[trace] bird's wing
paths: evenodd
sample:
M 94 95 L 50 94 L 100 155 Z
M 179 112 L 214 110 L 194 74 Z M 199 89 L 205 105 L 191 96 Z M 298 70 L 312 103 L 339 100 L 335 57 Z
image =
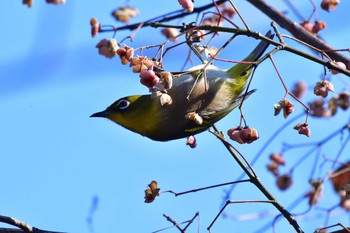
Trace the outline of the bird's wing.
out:
M 239 96 L 233 103 L 226 108 L 219 110 L 220 111 L 203 112 L 200 114 L 203 118 L 205 120 L 211 122 L 215 122 L 219 120 L 225 116 L 229 113 L 235 108 L 237 107 L 252 94 L 257 90 L 255 89 L 248 92 L 244 95 Z

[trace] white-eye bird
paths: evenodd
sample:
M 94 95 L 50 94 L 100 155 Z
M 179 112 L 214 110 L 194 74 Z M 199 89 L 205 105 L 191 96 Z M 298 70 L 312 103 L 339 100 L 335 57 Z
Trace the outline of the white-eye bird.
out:
M 173 79 L 173 86 L 166 92 L 172 97 L 172 104 L 162 106 L 160 102 L 160 96 L 154 97 L 150 95 L 135 95 L 122 98 L 116 101 L 105 110 L 91 115 L 91 117 L 102 117 L 107 118 L 132 131 L 157 141 L 164 141 L 182 138 L 202 132 L 206 130 L 229 113 L 243 101 L 243 96 L 240 96 L 245 88 L 246 82 L 250 74 L 253 65 L 249 63 L 245 64 L 239 63 L 227 70 L 222 70 L 212 65 L 207 66 L 205 76 L 202 68 L 206 65 L 201 65 L 191 68 L 189 73 L 185 74 Z M 267 42 L 261 41 L 258 45 L 243 61 L 251 62 L 257 61 L 263 54 L 269 45 Z M 203 121 L 201 124 L 185 117 L 189 113 L 197 113 Z M 265 35 L 270 38 L 274 38 L 270 31 Z M 255 91 L 249 91 L 245 98 L 248 96 Z

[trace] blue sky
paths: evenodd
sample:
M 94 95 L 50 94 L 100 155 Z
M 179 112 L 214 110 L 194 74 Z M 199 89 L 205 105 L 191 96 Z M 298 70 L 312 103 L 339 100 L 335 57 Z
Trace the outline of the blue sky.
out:
M 100 2 L 94 1 L 68 0 L 66 4 L 58 6 L 49 5 L 37 0 L 30 10 L 19 1 L 4 1 L 0 10 L 1 41 L 0 46 L 0 145 L 2 188 L 0 195 L 1 214 L 17 218 L 41 229 L 71 232 L 93 232 L 87 221 L 93 200 L 97 200 L 97 207 L 91 214 L 94 232 L 151 232 L 170 225 L 161 214 L 165 213 L 180 222 L 190 219 L 196 212 L 200 211 L 200 229 L 204 232 L 219 210 L 224 192 L 222 188 L 176 197 L 164 193 L 152 204 L 143 203 L 144 190 L 152 180 L 157 180 L 162 190 L 181 191 L 235 180 L 242 173 L 219 141 L 207 132 L 197 135 L 198 147 L 193 150 L 185 145 L 185 139 L 162 143 L 144 138 L 106 120 L 88 118 L 92 113 L 102 110 L 118 98 L 128 95 L 148 92 L 139 83 L 138 76 L 131 73 L 128 67 L 121 65 L 117 59 L 106 59 L 98 54 L 95 46 L 101 38 L 111 38 L 110 34 L 100 35 L 93 40 L 90 36 L 89 20 L 93 15 L 106 24 L 117 24 L 110 16 L 110 12 L 125 2 L 108 1 Z M 272 105 L 282 99 L 284 92 L 270 63 L 264 63 L 259 68 L 252 86 L 259 90 L 246 102 L 244 111 L 250 125 L 260 131 L 260 140 L 250 145 L 236 146 L 250 161 L 274 131 L 285 122 L 282 116 L 273 117 Z M 308 158 L 295 172 L 293 189 L 280 193 L 275 186 L 273 177 L 265 171 L 269 153 L 279 151 L 283 142 L 294 143 L 318 141 L 346 123 L 349 117 L 347 112 L 339 112 L 334 119 L 310 119 L 312 134 L 310 139 L 297 135 L 293 129 L 286 129 L 268 148 L 258 161 L 255 167 L 261 179 L 282 204 L 287 206 L 308 189 L 307 177 L 311 168 L 313 157 Z M 317 65 L 282 52 L 275 56 L 280 71 L 289 87 L 298 79 L 306 79 L 311 86 L 316 82 L 323 69 Z M 326 38 L 335 48 L 348 48 L 349 25 L 339 23 L 348 19 L 349 1 L 343 1 L 336 12 L 329 13 L 319 12 L 321 19 L 327 20 L 328 28 L 323 32 Z M 244 222 L 237 222 L 221 218 L 212 232 L 253 232 L 269 220 L 267 219 Z M 246 3 L 240 3 L 239 7 L 253 29 L 263 33 L 269 30 L 269 20 Z M 257 41 L 244 39 L 234 41 L 231 48 L 221 55 L 227 58 L 233 56 L 241 58 L 253 48 Z M 228 208 L 231 214 L 242 215 L 264 211 L 276 211 L 266 204 L 240 204 Z M 133 46 L 158 43 L 164 41 L 158 30 L 148 29 L 136 36 Z M 262 199 L 261 193 L 249 184 L 242 184 L 234 193 L 234 199 Z M 323 218 L 312 211 L 308 219 L 302 219 L 300 223 L 308 233 L 323 224 Z M 131 1 L 131 5 L 139 6 L 141 14 L 135 22 L 153 17 L 156 10 L 140 1 Z M 239 114 L 235 111 L 217 125 L 224 131 L 238 124 Z M 338 137 L 322 148 L 322 155 L 331 156 L 337 152 L 342 139 Z M 328 182 L 320 207 L 338 203 Z M 292 164 L 304 154 L 305 147 L 286 153 L 288 164 Z M 157 7 L 157 15 L 179 8 L 176 0 L 167 2 L 167 7 Z M 181 67 L 182 61 L 170 57 L 165 59 L 168 70 L 175 70 Z M 341 76 L 332 78 L 336 89 L 344 88 L 344 81 L 348 86 L 348 77 Z M 343 220 L 348 225 L 346 214 L 339 210 L 329 223 L 333 224 Z M 311 8 L 308 2 L 299 0 L 304 15 L 308 16 Z M 276 229 L 284 232 L 291 227 L 281 221 Z M 185 57 L 186 50 L 180 49 L 174 56 Z M 305 201 L 296 209 L 301 213 L 306 207 Z M 128 32 L 121 32 L 116 39 L 127 37 Z M 296 105 L 295 116 L 303 111 L 301 107 Z M 310 90 L 304 102 L 314 98 Z M 346 161 L 347 147 L 340 160 Z M 197 232 L 193 225 L 188 232 Z M 287 7 L 279 3 L 280 10 Z M 288 166 L 281 171 L 288 172 Z M 164 232 L 178 232 L 174 229 Z

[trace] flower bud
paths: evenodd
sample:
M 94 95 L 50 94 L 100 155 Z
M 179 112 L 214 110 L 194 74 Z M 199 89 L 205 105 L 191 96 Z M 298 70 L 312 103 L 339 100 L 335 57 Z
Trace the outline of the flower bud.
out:
M 186 119 L 192 120 L 198 124 L 201 125 L 203 124 L 203 118 L 198 114 L 194 112 L 189 112 L 191 113 L 187 113 L 185 116 Z
M 280 153 L 272 153 L 270 156 L 270 160 L 274 161 L 275 162 L 279 165 L 285 165 L 285 159 L 284 159 L 282 154 Z
M 189 13 L 193 12 L 194 8 L 193 0 L 178 0 L 179 4 Z
M 91 29 L 91 33 L 92 37 L 94 37 L 98 34 L 100 27 L 100 26 L 97 19 L 93 17 L 93 19 L 92 17 L 90 21 Z
M 190 148 L 195 148 L 197 145 L 196 138 L 192 135 L 188 137 L 187 136 L 187 140 L 186 145 L 190 146 Z
M 346 70 L 348 68 L 346 66 L 343 62 L 335 61 L 332 63 L 342 69 Z M 335 70 L 330 69 L 330 72 L 333 74 L 338 74 L 339 72 Z
M 130 62 L 128 61 L 130 61 L 134 54 L 134 50 L 133 48 L 126 45 L 124 45 L 124 48 L 120 48 L 117 50 L 117 54 L 118 54 L 121 60 L 121 63 L 125 65 L 126 64 Z
M 172 28 L 165 28 L 163 29 L 162 29 L 161 33 L 168 39 L 175 42 L 175 41 L 179 40 L 178 39 L 177 35 L 179 34 L 177 30 L 178 29 Z
M 267 166 L 268 171 L 272 172 L 272 173 L 276 178 L 279 174 L 279 169 L 278 171 L 279 164 L 277 164 L 277 163 L 273 161 L 274 162 L 272 162 L 269 164 Z
M 159 80 L 159 78 L 155 73 L 153 70 L 148 70 L 140 73 L 140 80 L 141 84 L 145 85 L 147 87 L 151 88 L 158 84 Z
M 161 72 L 160 75 L 162 79 L 163 83 L 164 89 L 167 90 L 171 89 L 173 82 L 173 78 L 170 72 Z
M 341 200 L 340 205 L 345 210 L 349 212 L 350 210 L 350 199 L 343 198 L 345 199 Z
M 160 100 L 161 106 L 165 106 L 163 105 L 167 106 L 172 104 L 172 100 L 171 96 L 165 93 L 162 93 L 160 97 Z
M 300 25 L 306 30 L 311 33 L 312 33 L 312 31 L 314 26 L 313 22 L 312 24 L 309 20 L 307 20 L 300 23 Z

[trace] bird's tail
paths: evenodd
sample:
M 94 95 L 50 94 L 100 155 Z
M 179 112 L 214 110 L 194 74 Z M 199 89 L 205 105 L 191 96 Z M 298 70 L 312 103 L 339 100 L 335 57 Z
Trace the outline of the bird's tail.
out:
M 265 41 L 261 41 L 257 46 L 243 61 L 253 62 L 258 60 L 263 54 L 268 47 L 269 45 L 269 43 Z M 227 72 L 230 74 L 235 74 L 231 76 L 238 77 L 243 77 L 247 78 L 248 75 L 249 77 L 249 73 L 247 76 L 247 72 L 252 68 L 252 64 L 248 64 L 240 63 L 230 68 Z M 265 36 L 271 39 L 275 36 L 271 33 L 271 31 L 268 31 Z M 236 74 L 240 74 L 239 76 Z

